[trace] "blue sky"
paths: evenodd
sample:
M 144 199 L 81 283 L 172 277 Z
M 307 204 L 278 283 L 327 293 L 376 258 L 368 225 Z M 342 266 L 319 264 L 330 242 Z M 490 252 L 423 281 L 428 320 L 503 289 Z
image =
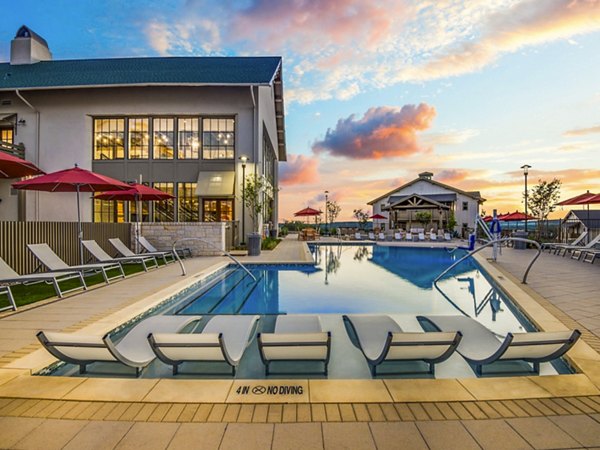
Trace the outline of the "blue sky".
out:
M 47 39 L 55 59 L 198 55 L 283 55 L 289 162 L 282 165 L 281 199 L 283 206 L 281 219 L 291 218 L 292 212 L 309 204 L 317 207 L 326 188 L 342 207 L 342 218 L 350 217 L 354 208 L 366 208 L 366 202 L 413 178 L 422 170 L 432 170 L 434 178 L 467 190 L 480 190 L 488 200 L 483 209 L 521 210 L 522 175 L 519 167 L 526 163 L 532 165 L 532 180 L 559 178 L 563 181 L 563 199 L 586 190 L 600 191 L 600 2 L 593 0 L 474 0 L 461 2 L 384 0 L 377 2 L 354 0 L 139 1 L 23 1 L 3 9 L 3 26 L 0 30 L 0 60 L 8 60 L 9 43 L 20 25 L 25 24 Z

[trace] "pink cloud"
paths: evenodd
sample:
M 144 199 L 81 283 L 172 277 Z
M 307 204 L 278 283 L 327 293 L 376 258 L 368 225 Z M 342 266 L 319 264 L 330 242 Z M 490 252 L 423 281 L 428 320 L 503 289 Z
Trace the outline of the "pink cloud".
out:
M 311 156 L 290 154 L 289 153 L 287 162 L 280 164 L 279 177 L 280 184 L 285 185 L 307 184 L 318 181 L 318 162 L 317 158 Z
M 428 129 L 436 113 L 435 108 L 426 104 L 417 105 L 405 105 L 401 109 L 389 107 L 378 107 L 370 108 L 360 120 L 352 115 L 345 119 L 340 119 L 334 129 L 328 129 L 324 139 L 313 144 L 313 151 L 318 154 L 327 152 L 334 156 L 340 156 L 352 159 L 379 159 L 387 157 L 406 156 L 425 150 L 419 145 L 416 132 Z

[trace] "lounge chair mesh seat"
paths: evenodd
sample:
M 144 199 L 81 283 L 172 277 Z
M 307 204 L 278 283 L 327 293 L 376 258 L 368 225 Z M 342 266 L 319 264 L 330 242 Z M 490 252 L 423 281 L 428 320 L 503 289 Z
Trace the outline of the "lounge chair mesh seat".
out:
M 210 319 L 201 333 L 189 334 L 159 333 L 152 333 L 147 337 L 151 347 L 160 360 L 173 367 L 173 374 L 177 374 L 179 365 L 185 362 L 223 362 L 229 364 L 232 369 L 232 375 L 235 375 L 236 369 L 241 360 L 245 350 L 251 341 L 253 331 L 259 319 L 258 315 L 233 315 L 229 316 L 216 316 Z
M 140 236 L 136 239 L 146 252 L 153 253 L 160 253 L 144 236 Z M 177 254 L 181 257 L 185 257 L 187 256 L 191 257 L 192 255 L 191 249 L 187 247 L 176 249 Z
M 77 333 L 49 332 L 41 331 L 37 333 L 38 339 L 47 350 L 54 356 L 63 361 L 80 366 L 80 373 L 85 373 L 87 365 L 96 362 L 118 362 L 136 369 L 136 377 L 140 374 L 141 370 L 153 361 L 156 357 L 148 342 L 148 334 L 155 332 L 178 332 L 191 323 L 200 320 L 202 316 L 187 316 L 159 315 L 144 319 L 134 326 L 118 343 L 114 343 L 112 339 L 108 334 L 102 337 Z
M 361 350 L 370 367 L 373 376 L 377 376 L 376 367 L 385 361 L 423 361 L 429 364 L 429 373 L 433 375 L 435 371 L 435 364 L 443 361 L 450 357 L 461 341 L 461 333 L 456 331 L 450 332 L 403 332 L 400 326 L 390 317 L 386 315 L 344 315 L 343 319 L 346 326 L 350 328 L 356 339 L 351 339 L 356 346 Z
M 119 278 L 124 278 L 125 274 L 122 267 L 119 263 L 97 263 L 69 266 L 48 246 L 48 244 L 43 243 L 41 244 L 27 244 L 28 249 L 32 252 L 39 261 L 51 271 L 57 272 L 76 271 L 83 273 L 88 272 L 101 272 L 106 283 L 108 284 L 111 280 Z M 119 274 L 110 278 L 106 272 L 110 270 L 118 270 Z
M 319 317 L 315 315 L 278 315 L 276 322 L 274 333 L 259 333 L 257 337 L 260 355 L 264 365 L 266 375 L 273 373 L 270 369 L 270 363 L 275 362 L 310 361 L 322 362 L 324 366 L 323 374 L 327 376 L 331 345 L 331 333 L 323 331 Z
M 157 252 L 137 254 L 131 250 L 118 238 L 110 238 L 109 241 L 113 246 L 121 255 L 125 257 L 148 256 L 153 256 L 157 258 L 162 258 L 165 264 L 176 261 L 172 253 L 173 252 Z M 170 260 L 166 259 L 170 256 Z
M 417 316 L 419 322 L 431 325 L 439 330 L 448 331 L 460 331 L 464 336 L 456 351 L 475 367 L 478 375 L 483 373 L 483 366 L 499 361 L 522 360 L 533 364 L 533 372 L 539 374 L 540 363 L 551 361 L 562 356 L 577 342 L 581 333 L 577 330 L 553 332 L 509 333 L 502 341 L 490 330 L 477 321 L 469 317 L 461 316 Z
M 114 258 L 104 251 L 95 240 L 84 240 L 82 243 L 92 256 L 101 262 L 110 263 L 110 262 L 117 263 L 138 263 L 142 264 L 145 271 L 148 271 L 148 263 L 150 263 L 152 267 L 159 267 L 155 256 L 150 255 L 144 256 L 142 255 L 138 256 L 120 257 Z

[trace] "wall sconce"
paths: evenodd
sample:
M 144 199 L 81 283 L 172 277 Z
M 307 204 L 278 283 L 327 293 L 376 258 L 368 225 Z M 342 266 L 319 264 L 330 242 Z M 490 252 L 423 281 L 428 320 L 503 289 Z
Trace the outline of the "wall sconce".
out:
M 26 120 L 24 119 L 20 119 L 19 121 L 18 119 L 17 125 L 20 126 L 26 126 Z

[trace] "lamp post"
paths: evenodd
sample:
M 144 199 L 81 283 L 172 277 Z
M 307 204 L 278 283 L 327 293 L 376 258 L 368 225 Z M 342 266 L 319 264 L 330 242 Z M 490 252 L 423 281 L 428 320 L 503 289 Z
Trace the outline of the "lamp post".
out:
M 328 225 L 328 219 L 328 197 L 329 191 L 326 190 L 324 193 L 325 193 L 325 233 L 327 236 L 329 232 Z
M 245 200 L 245 175 L 246 163 L 249 158 L 245 155 L 241 155 L 239 158 L 242 164 L 242 244 L 245 243 Z
M 528 187 L 527 183 L 528 179 L 528 172 L 531 167 L 531 166 L 526 164 L 520 167 L 523 169 L 524 176 L 525 192 L 525 197 L 524 195 L 525 201 L 525 231 L 527 234 L 528 230 Z

